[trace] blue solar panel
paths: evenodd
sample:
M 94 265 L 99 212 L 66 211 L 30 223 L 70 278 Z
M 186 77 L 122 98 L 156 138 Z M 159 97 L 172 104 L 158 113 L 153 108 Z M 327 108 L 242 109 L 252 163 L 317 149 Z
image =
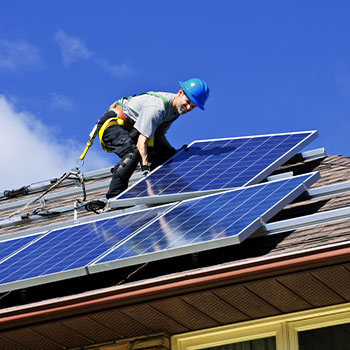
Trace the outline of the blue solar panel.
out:
M 308 185 L 316 180 L 317 175 L 313 174 L 249 187 L 212 196 L 147 210 L 98 221 L 55 230 L 40 235 L 31 243 L 32 238 L 24 237 L 22 242 L 3 241 L 0 246 L 4 253 L 0 257 L 0 292 L 77 276 L 110 268 L 166 257 L 177 251 L 181 254 L 213 248 L 242 241 L 261 225 L 260 218 L 266 220 L 303 191 L 303 184 Z M 125 193 L 119 198 L 129 198 L 193 192 L 226 189 L 250 185 L 262 180 L 277 167 L 288 159 L 316 136 L 316 132 L 281 134 L 194 142 L 187 150 L 181 152 L 149 176 Z M 17 249 L 30 242 L 22 249 Z
M 151 224 L 100 259 L 92 267 L 88 267 L 90 272 L 96 272 L 105 269 L 104 263 L 115 262 L 116 266 L 123 266 L 125 260 L 127 264 L 131 264 L 134 257 L 134 263 L 149 261 L 154 256 L 168 257 L 180 250 L 180 254 L 199 251 L 241 242 L 261 226 L 261 219 L 267 221 L 287 204 L 294 199 L 304 191 L 305 186 L 309 186 L 319 178 L 318 172 L 310 174 L 248 187 L 195 199 L 184 201 L 163 215 Z
M 305 132 L 225 139 L 218 140 L 200 141 L 195 142 L 186 149 L 164 164 L 147 177 L 147 181 L 142 180 L 117 197 L 119 200 L 133 198 L 213 190 L 239 187 L 257 183 L 262 180 L 279 166 L 290 158 L 318 135 L 316 131 Z
M 83 268 L 118 243 L 122 242 L 126 238 L 168 208 L 168 206 L 165 206 L 135 213 L 103 220 L 52 231 L 44 235 L 38 240 L 12 257 L 0 264 L 0 285 L 26 280 L 32 278 L 53 274 L 60 272 L 76 270 L 74 272 L 70 272 L 70 276 L 77 276 L 87 274 Z M 0 291 L 6 290 L 6 287 L 0 286 Z
M 12 239 L 0 242 L 0 261 L 7 257 L 8 256 L 14 253 L 19 249 L 23 247 L 28 243 L 35 239 L 38 235 L 31 236 L 28 236 L 17 238 Z

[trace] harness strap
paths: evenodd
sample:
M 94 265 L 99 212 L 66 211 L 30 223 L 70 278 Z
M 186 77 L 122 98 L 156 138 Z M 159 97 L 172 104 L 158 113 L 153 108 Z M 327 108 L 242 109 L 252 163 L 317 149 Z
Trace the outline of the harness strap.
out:
M 129 132 L 132 129 L 133 125 L 132 121 L 129 120 L 131 119 L 126 118 L 123 112 L 123 108 L 124 102 L 125 101 L 132 97 L 143 95 L 145 94 L 159 98 L 163 101 L 165 110 L 166 111 L 166 115 L 168 115 L 170 107 L 170 104 L 168 99 L 164 96 L 158 93 L 151 91 L 149 92 L 143 93 L 139 95 L 135 95 L 128 97 L 130 98 L 125 97 L 121 98 L 122 99 L 116 101 L 110 106 L 108 110 L 114 110 L 118 109 L 118 116 L 124 121 L 124 125 Z M 149 140 L 148 145 L 150 147 L 154 147 L 155 140 L 155 136 L 153 135 L 151 139 Z M 105 151 L 106 147 L 103 143 L 101 135 L 100 137 L 101 143 L 104 149 Z M 105 129 L 114 124 L 109 124 L 103 129 L 102 136 Z
M 139 96 L 147 94 L 147 95 L 154 96 L 159 98 L 163 101 L 166 113 L 166 116 L 169 112 L 170 106 L 169 100 L 164 96 L 158 93 L 152 91 L 148 92 L 142 93 L 138 95 L 134 95 L 129 97 L 124 97 L 114 102 L 109 108 L 110 111 L 112 109 L 119 105 L 123 111 L 124 101 L 125 101 L 133 97 Z
M 103 148 L 106 152 L 112 152 L 106 145 L 102 138 L 103 136 L 104 131 L 110 126 L 120 124 L 118 123 L 119 119 L 118 117 L 113 117 L 108 119 L 107 119 L 102 126 L 99 131 L 99 137 L 101 144 Z
M 113 152 L 108 149 L 102 139 L 104 131 L 110 126 L 118 124 L 118 125 L 123 126 L 130 132 L 132 130 L 134 122 L 126 117 L 123 110 L 124 101 L 132 97 L 139 96 L 137 95 L 133 95 L 128 98 L 124 97 L 116 101 L 109 107 L 108 111 L 114 110 L 118 116 L 107 119 L 99 129 L 100 124 L 97 122 L 90 134 L 90 140 L 88 141 L 84 150 L 80 157 L 80 161 L 84 159 L 89 149 L 92 145 L 95 138 L 98 133 L 103 149 L 107 152 Z M 167 116 L 170 108 L 169 100 L 164 96 L 155 92 L 147 92 L 139 95 L 146 94 L 157 97 L 162 99 Z M 154 134 L 149 141 L 148 146 L 153 147 L 154 145 Z
M 101 144 L 104 150 L 111 153 L 112 151 L 108 148 L 103 140 L 103 135 L 106 129 L 111 126 L 113 125 L 117 125 L 124 126 L 129 132 L 132 130 L 133 126 L 131 121 L 127 118 L 125 116 L 122 109 L 119 104 L 114 103 L 110 108 L 109 110 L 112 110 L 117 113 L 117 115 L 106 120 L 101 127 L 98 133 Z
M 168 99 L 164 96 L 158 93 L 150 91 L 151 92 L 143 93 L 145 94 L 157 97 L 161 99 L 162 99 L 166 113 L 166 115 L 168 115 L 170 107 L 170 104 Z M 155 143 L 155 136 L 154 134 L 148 142 L 148 147 L 154 147 Z
M 125 128 L 130 132 L 131 131 L 133 127 L 133 123 L 130 119 L 126 118 L 122 108 L 121 105 L 117 104 L 113 109 L 118 115 L 118 117 L 122 120 L 123 120 Z
M 160 98 L 161 98 L 164 104 L 165 110 L 166 110 L 166 114 L 167 116 L 169 111 L 170 105 L 169 100 L 164 96 L 163 95 L 150 91 L 152 92 L 147 92 L 146 94 Z

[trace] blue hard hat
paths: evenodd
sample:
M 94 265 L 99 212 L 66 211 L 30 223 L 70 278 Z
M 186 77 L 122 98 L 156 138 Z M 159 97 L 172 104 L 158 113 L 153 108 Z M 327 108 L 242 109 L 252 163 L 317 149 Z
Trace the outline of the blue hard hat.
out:
M 197 78 L 193 78 L 183 82 L 179 81 L 180 86 L 191 101 L 202 110 L 204 110 L 204 106 L 206 101 L 209 96 L 209 89 L 206 82 L 203 80 Z

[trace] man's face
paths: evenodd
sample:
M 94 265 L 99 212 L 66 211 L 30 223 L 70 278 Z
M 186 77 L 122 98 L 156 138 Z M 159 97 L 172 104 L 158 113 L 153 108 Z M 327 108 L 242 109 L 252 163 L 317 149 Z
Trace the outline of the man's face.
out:
M 175 106 L 177 110 L 180 114 L 185 114 L 190 111 L 194 109 L 196 106 L 187 96 L 182 89 L 180 89 L 176 96 L 175 102 Z

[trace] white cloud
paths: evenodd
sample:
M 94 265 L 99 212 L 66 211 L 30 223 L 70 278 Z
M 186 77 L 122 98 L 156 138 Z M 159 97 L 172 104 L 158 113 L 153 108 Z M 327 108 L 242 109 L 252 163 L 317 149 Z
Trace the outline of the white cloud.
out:
M 0 179 L 0 191 L 3 190 L 17 188 L 31 183 L 53 178 L 58 178 L 68 171 L 75 167 L 76 162 L 85 146 L 77 143 L 73 140 L 58 140 L 55 136 L 50 128 L 39 121 L 31 114 L 25 111 L 20 111 L 4 96 L 0 94 L 0 121 L 2 128 L 2 135 L 0 139 L 0 160 L 1 164 Z M 99 157 L 97 147 L 91 149 L 88 154 L 89 168 L 83 169 L 85 171 L 106 167 L 110 165 L 106 161 L 116 161 L 107 157 Z
M 39 50 L 34 46 L 22 40 L 21 41 L 13 42 L 2 39 L 0 39 L 0 69 L 9 69 L 13 70 L 22 67 L 41 67 L 43 63 L 40 54 Z
M 68 35 L 67 33 L 60 29 L 55 35 L 55 39 L 59 46 L 60 47 L 63 60 L 63 64 L 68 67 L 73 63 L 82 60 L 89 60 L 94 63 L 103 70 L 112 75 L 116 77 L 132 76 L 136 74 L 136 70 L 126 63 L 114 64 L 96 54 L 88 49 L 83 40 L 77 37 Z
M 71 111 L 75 109 L 75 104 L 71 99 L 66 96 L 55 93 L 51 93 L 50 96 L 51 97 L 50 101 L 50 105 L 51 109 L 56 110 L 66 110 Z
M 108 61 L 104 59 L 97 58 L 95 60 L 98 65 L 101 68 L 108 73 L 109 73 L 116 77 L 131 76 L 136 74 L 136 72 L 130 65 L 126 64 L 114 65 L 112 64 Z
M 77 61 L 82 60 L 87 60 L 91 58 L 92 54 L 87 48 L 85 44 L 82 40 L 77 37 L 70 36 L 63 31 L 64 30 L 60 30 L 55 34 L 55 39 L 60 47 L 64 65 L 68 66 Z

